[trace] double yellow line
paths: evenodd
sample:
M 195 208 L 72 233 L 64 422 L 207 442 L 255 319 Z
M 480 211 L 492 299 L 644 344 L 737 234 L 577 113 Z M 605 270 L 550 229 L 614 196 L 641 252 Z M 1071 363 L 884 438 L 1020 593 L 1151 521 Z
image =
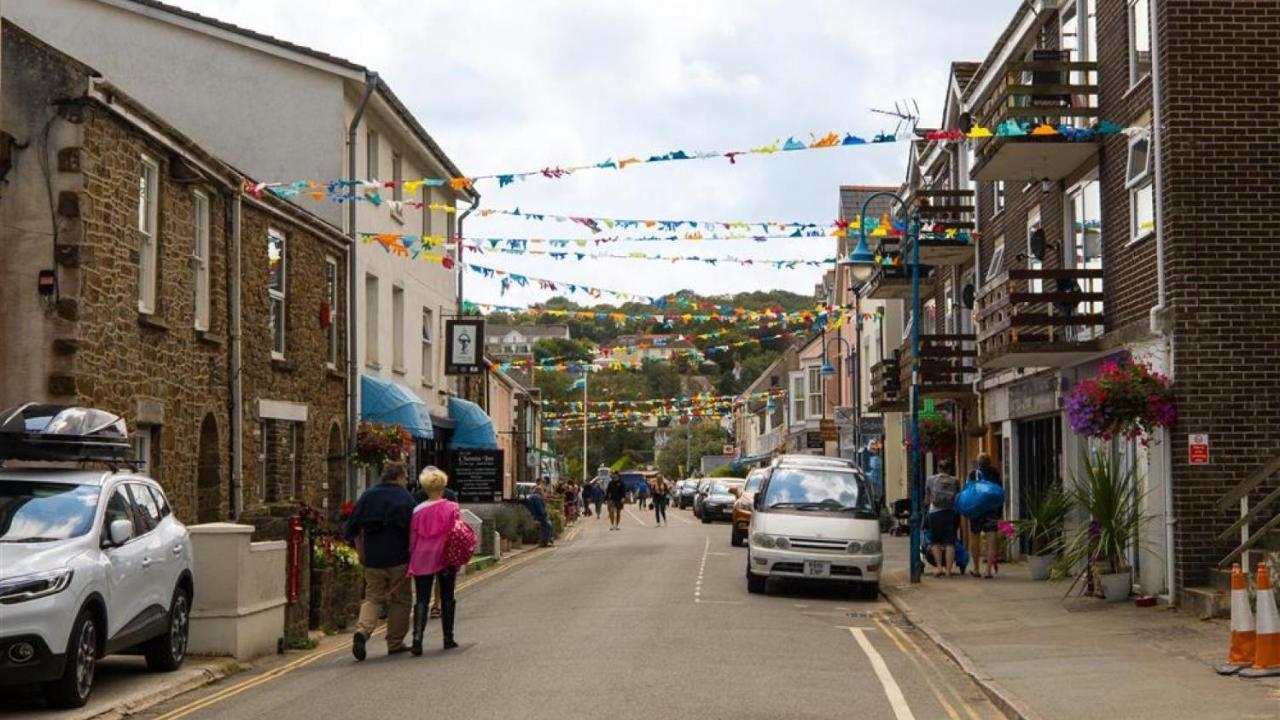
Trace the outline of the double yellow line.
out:
M 953 700 L 964 712 L 970 720 L 981 720 L 980 716 L 969 702 L 962 697 L 958 691 L 945 680 L 942 669 L 938 667 L 910 636 L 891 624 L 882 621 L 880 617 L 872 614 L 871 619 L 880 630 L 888 637 L 919 671 L 925 682 L 951 720 L 964 720 L 949 700 Z M 945 691 L 939 688 L 932 678 L 939 677 Z M 930 667 L 926 669 L 917 658 L 921 659 Z
M 327 650 L 315 652 L 265 672 L 261 675 L 179 707 L 159 716 L 154 720 L 178 720 L 210 706 L 267 683 L 321 660 L 343 652 L 350 652 L 350 647 L 344 644 Z M 457 588 L 458 593 L 479 583 L 515 569 L 535 559 L 545 553 L 533 551 L 528 554 L 507 564 L 503 564 L 460 583 Z M 565 537 L 564 542 L 570 542 L 577 537 L 580 528 L 575 528 Z M 372 634 L 376 636 L 385 633 L 385 626 L 381 626 Z

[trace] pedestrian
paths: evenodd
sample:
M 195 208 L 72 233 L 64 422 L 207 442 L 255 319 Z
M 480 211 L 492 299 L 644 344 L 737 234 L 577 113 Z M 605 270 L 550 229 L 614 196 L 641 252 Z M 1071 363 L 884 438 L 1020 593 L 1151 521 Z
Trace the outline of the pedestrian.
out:
M 423 637 L 428 620 L 428 599 L 433 593 L 433 587 L 439 586 L 444 650 L 458 647 L 454 637 L 456 602 L 454 593 L 458 568 L 447 566 L 444 557 L 446 538 L 461 517 L 459 504 L 443 498 L 448 476 L 438 468 L 428 467 L 420 475 L 419 480 L 427 495 L 427 500 L 415 507 L 412 513 L 407 574 L 412 577 L 416 594 L 413 617 L 412 655 L 422 655 Z
M 954 505 L 956 496 L 959 492 L 958 481 L 953 475 L 954 468 L 953 461 L 947 457 L 937 462 L 937 472 L 927 480 L 925 491 L 925 500 L 928 505 L 926 524 L 931 537 L 931 551 L 936 564 L 935 577 L 943 577 L 953 574 L 956 556 L 956 542 L 958 518 Z
M 652 491 L 652 502 L 657 526 L 661 526 L 667 521 L 666 512 L 669 500 L 670 490 L 670 486 L 663 476 L 659 476 L 655 479 Z
M 599 519 L 603 516 L 602 509 L 602 504 L 605 494 L 604 488 L 611 480 L 611 474 L 608 467 L 601 465 L 598 469 L 596 477 L 591 481 L 592 497 L 593 502 L 597 519 Z
M 376 627 L 381 613 L 385 608 L 387 623 L 387 655 L 393 655 L 409 649 L 404 642 L 408 630 L 411 599 L 411 588 L 406 576 L 410 553 L 409 529 L 414 507 L 413 499 L 406 487 L 407 469 L 403 463 L 391 462 L 385 464 L 378 484 L 365 490 L 360 496 L 344 528 L 345 539 L 357 547 L 364 570 L 365 590 L 353 639 L 352 653 L 358 662 L 366 659 L 366 644 Z
M 647 502 L 650 495 L 650 485 L 643 479 L 641 479 L 637 492 L 638 502 L 639 509 L 644 510 L 647 506 Z
M 605 497 L 608 503 L 609 515 L 611 525 L 610 530 L 620 530 L 620 521 L 627 493 L 626 486 L 618 476 L 612 476 L 605 489 Z
M 969 520 L 972 533 L 978 536 L 976 555 L 971 573 L 975 577 L 993 578 L 999 567 L 998 553 L 999 545 L 999 524 L 1002 512 L 998 509 L 991 513 Z M 983 453 L 977 456 L 974 470 L 969 474 L 967 481 L 984 480 L 1002 486 L 1001 472 L 994 465 L 989 454 Z M 981 562 L 984 556 L 988 562 L 985 574 L 980 573 Z
M 545 501 L 543 495 L 545 491 L 543 486 L 540 482 L 538 486 L 526 499 L 524 503 L 535 521 L 539 524 L 541 532 L 541 546 L 546 547 L 552 545 L 552 526 L 550 522 Z

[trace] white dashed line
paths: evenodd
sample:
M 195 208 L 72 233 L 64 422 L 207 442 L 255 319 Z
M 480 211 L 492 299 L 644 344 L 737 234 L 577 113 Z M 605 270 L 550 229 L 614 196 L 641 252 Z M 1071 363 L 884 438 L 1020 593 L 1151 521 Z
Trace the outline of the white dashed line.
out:
M 710 538 L 708 536 L 704 538 L 704 549 L 701 560 L 698 574 L 695 586 L 694 599 L 695 604 L 701 603 L 701 592 L 707 558 L 708 556 Z
M 876 674 L 882 685 L 893 711 L 896 720 L 916 720 L 901 690 L 882 657 L 867 638 L 863 628 L 848 627 L 848 629 L 855 638 L 863 651 L 867 656 Z
M 626 513 L 639 524 L 642 526 L 648 526 L 645 522 L 629 508 L 625 508 Z

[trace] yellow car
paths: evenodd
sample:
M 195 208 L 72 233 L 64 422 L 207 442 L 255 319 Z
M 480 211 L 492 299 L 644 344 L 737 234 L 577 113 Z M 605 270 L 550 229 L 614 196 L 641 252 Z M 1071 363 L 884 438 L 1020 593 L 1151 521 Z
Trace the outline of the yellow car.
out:
M 751 470 L 746 479 L 745 484 L 739 493 L 732 510 L 732 516 L 731 545 L 735 547 L 745 546 L 751 521 L 754 494 L 760 487 L 762 482 L 768 471 L 762 468 Z

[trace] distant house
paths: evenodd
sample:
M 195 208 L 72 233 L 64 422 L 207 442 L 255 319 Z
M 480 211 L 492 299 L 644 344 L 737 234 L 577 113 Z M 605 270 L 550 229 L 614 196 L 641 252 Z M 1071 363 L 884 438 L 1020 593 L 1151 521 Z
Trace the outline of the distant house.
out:
M 486 353 L 490 358 L 503 359 L 532 354 L 534 345 L 540 340 L 556 338 L 563 339 L 572 339 L 568 325 L 504 325 L 492 324 L 487 326 L 485 333 Z
M 595 362 L 599 366 L 607 366 L 614 363 L 639 364 L 646 360 L 669 361 L 679 356 L 699 353 L 698 348 L 691 341 L 680 335 L 640 334 L 642 335 L 621 335 L 612 342 L 599 348 Z

